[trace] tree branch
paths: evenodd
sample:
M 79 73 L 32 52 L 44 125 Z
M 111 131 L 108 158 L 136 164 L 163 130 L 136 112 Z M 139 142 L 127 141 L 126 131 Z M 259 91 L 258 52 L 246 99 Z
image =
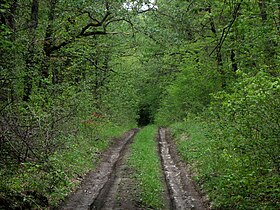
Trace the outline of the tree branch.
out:
M 238 15 L 237 14 L 240 8 L 243 1 L 244 0 L 241 0 L 236 7 L 233 14 L 233 18 L 227 26 L 223 29 L 222 34 L 218 43 L 214 49 L 213 49 L 209 55 L 210 56 L 217 50 L 218 54 L 220 52 L 223 44 L 232 26 L 237 18 Z
M 91 16 L 90 12 L 86 11 L 84 14 L 86 13 L 92 21 L 83 27 L 79 33 L 73 37 L 70 38 L 57 45 L 54 45 L 48 48 L 46 48 L 46 53 L 50 55 L 53 52 L 60 49 L 65 46 L 74 42 L 76 38 L 91 36 L 98 35 L 115 34 L 119 34 L 116 32 L 106 32 L 106 26 L 109 24 L 106 24 L 106 21 L 110 21 L 113 17 L 110 17 L 112 14 L 109 9 L 110 9 L 109 4 L 110 3 L 106 2 L 106 12 L 104 16 L 101 21 L 100 21 L 96 19 Z M 97 30 L 99 31 L 92 31 L 86 32 L 91 28 L 95 28 L 100 27 L 103 26 L 104 30 L 103 31 Z

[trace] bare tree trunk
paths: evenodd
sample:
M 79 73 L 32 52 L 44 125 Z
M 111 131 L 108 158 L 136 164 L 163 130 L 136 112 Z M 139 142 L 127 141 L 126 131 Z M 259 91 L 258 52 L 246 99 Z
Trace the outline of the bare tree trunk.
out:
M 234 73 L 238 70 L 238 68 L 235 57 L 236 55 L 235 54 L 235 50 L 233 49 L 232 48 L 230 57 L 231 61 L 232 69 Z

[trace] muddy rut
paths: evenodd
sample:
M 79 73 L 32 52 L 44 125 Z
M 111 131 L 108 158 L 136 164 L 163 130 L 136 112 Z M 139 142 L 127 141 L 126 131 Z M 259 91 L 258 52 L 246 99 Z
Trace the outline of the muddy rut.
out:
M 173 143 L 171 142 L 171 138 L 168 129 L 164 128 L 160 128 L 158 132 L 158 137 L 160 154 L 161 158 L 162 166 L 164 172 L 166 183 L 168 187 L 169 194 L 171 205 L 171 209 L 182 210 L 189 210 L 193 209 L 198 210 L 204 210 L 208 209 L 204 200 L 203 202 L 202 196 L 198 192 L 189 172 L 186 165 L 180 160 Z
M 127 164 L 127 160 L 130 154 L 130 145 L 134 136 L 138 131 L 138 129 L 133 129 L 127 133 L 112 146 L 109 150 L 105 152 L 99 165 L 96 169 L 88 174 L 77 191 L 68 198 L 58 209 L 68 210 L 73 209 L 81 210 L 92 209 L 96 210 L 103 209 L 109 210 L 110 209 L 126 210 L 151 209 L 148 207 L 144 207 L 139 203 L 137 183 L 133 177 L 133 171 Z M 160 128 L 157 135 L 159 156 L 161 160 L 162 169 L 165 179 L 166 192 L 164 194 L 167 206 L 167 209 L 182 210 L 195 209 L 200 210 L 204 210 L 208 209 L 206 204 L 196 189 L 196 188 L 184 163 L 179 158 L 173 143 L 172 143 L 168 129 Z
M 101 161 L 97 168 L 93 171 L 87 174 L 81 185 L 77 191 L 73 194 L 62 204 L 57 209 L 70 210 L 84 210 L 93 209 L 93 205 L 98 197 L 103 193 L 105 188 L 109 186 L 112 181 L 117 164 L 119 162 L 126 147 L 131 141 L 134 136 L 138 131 L 138 129 L 134 129 L 126 133 L 121 139 L 117 140 L 115 144 L 108 150 L 103 154 Z

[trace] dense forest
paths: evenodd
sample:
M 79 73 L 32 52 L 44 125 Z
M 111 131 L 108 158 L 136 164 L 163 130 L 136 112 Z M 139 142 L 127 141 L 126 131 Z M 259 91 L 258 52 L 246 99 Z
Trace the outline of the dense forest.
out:
M 131 128 L 151 124 L 170 127 L 181 155 L 193 168 L 196 181 L 208 195 L 213 209 L 280 209 L 280 203 L 280 45 L 280 4 L 278 0 L 156 0 L 94 0 L 0 0 L 0 9 L 0 88 L 0 203 L 10 209 L 27 208 L 39 209 L 57 205 L 79 182 L 79 178 L 92 168 L 92 160 L 109 146 L 109 139 Z

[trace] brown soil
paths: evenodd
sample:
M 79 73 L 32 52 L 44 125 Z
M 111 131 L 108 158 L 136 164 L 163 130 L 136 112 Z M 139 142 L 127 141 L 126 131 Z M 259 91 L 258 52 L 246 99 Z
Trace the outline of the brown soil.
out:
M 137 199 L 138 201 L 137 195 L 138 193 L 137 188 L 137 184 L 133 178 L 134 171 L 127 165 L 127 160 L 130 154 L 130 150 L 129 148 L 130 144 L 127 144 L 124 149 L 117 162 L 116 167 L 114 171 L 110 181 L 107 182 L 97 198 L 96 198 L 91 207 L 91 209 L 116 209 L 120 210 L 127 209 L 141 209 L 138 204 Z
M 92 205 L 92 209 L 111 210 L 111 209 L 118 210 L 147 210 L 153 208 L 144 205 L 141 201 L 139 196 L 140 194 L 135 176 L 135 172 L 128 163 L 129 158 L 131 153 L 130 148 L 130 144 L 126 144 L 125 148 L 116 165 L 115 171 L 113 173 L 112 179 L 108 182 Z M 169 206 L 169 200 L 167 186 L 165 192 L 162 192 L 162 195 L 166 204 L 165 206 Z M 171 209 L 167 208 L 165 209 Z

